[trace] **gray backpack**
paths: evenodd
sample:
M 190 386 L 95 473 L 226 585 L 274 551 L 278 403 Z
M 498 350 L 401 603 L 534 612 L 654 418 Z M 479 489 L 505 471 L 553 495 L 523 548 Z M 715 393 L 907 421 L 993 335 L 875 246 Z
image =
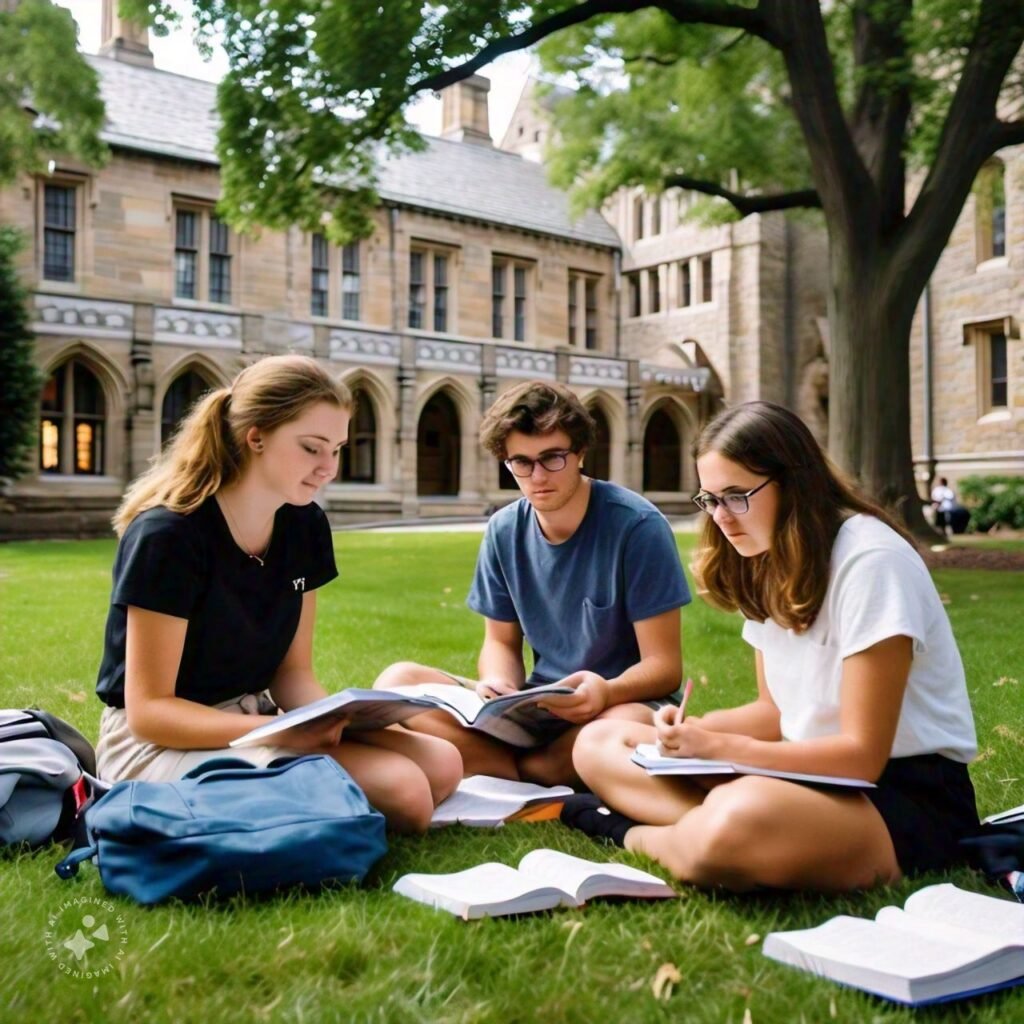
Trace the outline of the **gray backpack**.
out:
M 38 846 L 50 841 L 73 838 L 82 827 L 83 810 L 104 787 L 95 777 L 95 755 L 91 744 L 73 727 L 55 716 L 37 709 L 0 711 L 0 845 L 19 844 Z

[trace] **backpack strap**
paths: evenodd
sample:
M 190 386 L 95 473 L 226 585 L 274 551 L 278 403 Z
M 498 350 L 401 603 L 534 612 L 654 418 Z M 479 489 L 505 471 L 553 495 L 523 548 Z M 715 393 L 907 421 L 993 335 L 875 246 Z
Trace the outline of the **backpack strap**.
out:
M 97 845 L 88 845 L 75 849 L 55 866 L 55 872 L 61 879 L 68 880 L 76 876 L 78 872 L 79 864 L 83 861 L 91 858 L 97 854 Z

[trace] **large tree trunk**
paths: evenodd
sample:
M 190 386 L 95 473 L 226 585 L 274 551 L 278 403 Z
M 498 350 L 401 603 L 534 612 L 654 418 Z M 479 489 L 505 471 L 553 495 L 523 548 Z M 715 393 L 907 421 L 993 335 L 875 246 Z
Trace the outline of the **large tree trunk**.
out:
M 887 261 L 876 254 L 851 254 L 846 246 L 832 245 L 830 255 L 829 319 L 830 327 L 829 422 L 829 451 L 834 461 L 857 481 L 865 492 L 893 512 L 915 535 L 933 540 L 937 535 L 925 519 L 914 477 L 910 431 L 910 383 L 909 360 L 910 333 L 917 297 L 888 280 L 881 269 Z

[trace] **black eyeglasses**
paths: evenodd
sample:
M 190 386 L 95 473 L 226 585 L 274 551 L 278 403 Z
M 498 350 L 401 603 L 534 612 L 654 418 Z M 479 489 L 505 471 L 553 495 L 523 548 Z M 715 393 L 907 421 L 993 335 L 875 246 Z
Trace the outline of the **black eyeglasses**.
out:
M 713 515 L 718 507 L 722 506 L 732 515 L 741 515 L 749 512 L 749 499 L 773 481 L 775 477 L 770 477 L 761 484 L 745 493 L 731 493 L 723 495 L 716 495 L 710 492 L 702 491 L 693 496 L 692 501 L 708 515 Z
M 568 455 L 573 454 L 573 449 L 566 449 L 547 452 L 535 459 L 523 456 L 514 456 L 504 460 L 505 466 L 517 477 L 526 478 L 532 476 L 535 466 L 540 465 L 546 472 L 558 472 L 566 467 Z

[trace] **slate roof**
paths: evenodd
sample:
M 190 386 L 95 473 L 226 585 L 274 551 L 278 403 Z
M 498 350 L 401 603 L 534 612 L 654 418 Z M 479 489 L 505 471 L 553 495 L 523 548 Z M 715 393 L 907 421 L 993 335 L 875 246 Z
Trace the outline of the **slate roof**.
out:
M 378 192 L 384 200 L 456 216 L 464 216 L 600 246 L 618 248 L 622 245 L 616 232 L 600 213 L 589 211 L 576 221 L 571 220 L 567 195 L 547 183 L 543 167 L 515 155 L 485 146 L 428 137 L 425 151 L 386 158 L 381 167 Z M 99 75 L 106 112 L 105 142 L 113 146 L 214 165 L 218 163 L 215 148 L 218 125 L 215 84 L 156 69 L 140 67 L 91 54 L 87 58 Z

